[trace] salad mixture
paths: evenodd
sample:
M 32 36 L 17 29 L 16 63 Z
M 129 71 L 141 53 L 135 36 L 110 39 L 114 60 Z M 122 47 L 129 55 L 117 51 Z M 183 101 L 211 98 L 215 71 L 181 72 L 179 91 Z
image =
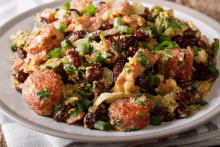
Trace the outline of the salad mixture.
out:
M 62 7 L 54 10 L 46 9 L 41 13 L 35 14 L 35 21 L 33 31 L 23 31 L 19 30 L 16 34 L 11 36 L 12 43 L 11 50 L 17 53 L 17 56 L 11 56 L 14 62 L 11 68 L 12 80 L 16 90 L 22 92 L 23 98 L 26 102 L 36 114 L 53 118 L 57 122 L 65 122 L 69 125 L 76 123 L 83 123 L 84 127 L 91 129 L 122 131 L 133 131 L 143 129 L 150 124 L 158 126 L 163 122 L 167 122 L 176 119 L 188 117 L 208 103 L 203 99 L 212 88 L 213 84 L 220 74 L 216 67 L 217 61 L 217 55 L 219 47 L 219 40 L 215 39 L 211 45 L 205 36 L 202 36 L 200 30 L 191 22 L 180 20 L 174 16 L 173 10 L 166 10 L 159 6 L 155 6 L 151 9 L 144 7 L 140 2 L 134 2 L 131 4 L 125 0 L 107 0 L 94 5 L 91 0 L 73 0 L 71 3 L 65 2 Z

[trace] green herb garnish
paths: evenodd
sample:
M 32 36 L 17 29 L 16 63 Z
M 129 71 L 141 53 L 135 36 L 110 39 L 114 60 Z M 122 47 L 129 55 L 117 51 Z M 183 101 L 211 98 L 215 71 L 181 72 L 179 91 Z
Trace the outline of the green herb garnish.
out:
M 140 62 L 141 66 L 146 67 L 148 67 L 150 63 L 150 61 L 144 56 L 144 52 L 142 51 L 138 51 L 138 55 L 140 58 Z
M 96 8 L 92 5 L 89 6 L 83 10 L 82 11 L 84 14 L 89 13 L 92 15 L 93 15 L 97 12 Z
M 62 53 L 61 54 L 61 49 L 60 48 L 56 48 L 54 49 L 49 52 L 48 51 L 48 55 L 52 58 L 59 58 Z
M 120 17 L 116 17 L 114 20 L 114 27 L 117 27 L 122 25 L 122 18 Z
M 199 48 L 195 46 L 192 47 L 192 48 L 194 52 L 194 56 L 198 56 L 198 52 Z
M 133 127 L 135 128 L 131 128 L 125 131 L 126 132 L 127 132 L 137 131 L 137 128 Z
M 78 114 L 83 111 L 82 105 L 79 103 L 77 103 L 78 105 L 76 109 L 75 110 L 71 110 L 70 112 L 73 117 L 74 117 Z
M 64 2 L 63 7 L 64 7 L 68 10 L 70 10 L 70 3 L 68 2 Z
M 61 23 L 59 27 L 59 29 L 63 34 L 64 32 L 67 27 L 64 23 Z
M 97 129 L 105 131 L 107 131 L 111 130 L 111 126 L 109 122 L 102 121 L 98 121 L 94 124 L 94 128 Z
M 119 127 L 122 123 L 121 121 L 118 121 L 113 124 L 115 127 Z
M 184 66 L 184 62 L 183 61 L 179 61 L 178 64 L 179 67 L 183 67 Z
M 162 119 L 160 117 L 152 116 L 150 118 L 150 124 L 153 125 L 157 126 L 161 125 L 162 121 Z
M 66 39 L 62 41 L 61 44 L 62 49 L 63 48 L 67 48 L 70 44 L 70 42 Z
M 11 51 L 13 52 L 17 51 L 17 45 L 15 44 L 14 43 L 11 47 Z
M 207 65 L 207 68 L 211 73 L 214 77 L 218 78 L 219 76 L 219 71 L 215 66 L 211 65 Z
M 213 53 L 213 60 L 216 61 L 217 56 L 219 48 L 219 40 L 218 39 L 214 39 L 214 43 L 212 45 L 213 50 L 214 48 Z
M 44 90 L 39 92 L 38 91 L 37 96 L 39 100 L 43 100 L 50 96 L 50 94 L 49 90 Z
M 117 30 L 121 32 L 125 32 L 126 34 L 130 34 L 131 32 L 130 27 L 129 26 L 121 25 L 122 26 L 118 26 Z
M 160 83 L 160 78 L 158 78 L 158 77 L 154 75 L 150 75 L 148 78 L 148 82 L 155 85 L 159 85 Z

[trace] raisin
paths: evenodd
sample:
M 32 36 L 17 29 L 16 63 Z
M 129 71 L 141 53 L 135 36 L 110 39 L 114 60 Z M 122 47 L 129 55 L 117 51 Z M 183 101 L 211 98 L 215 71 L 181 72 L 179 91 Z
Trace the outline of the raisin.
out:
M 142 13 L 144 14 L 140 14 L 138 15 L 145 19 L 145 21 L 148 21 L 149 17 L 149 13 Z
M 180 87 L 185 91 L 190 94 L 193 94 L 194 92 L 194 88 L 192 84 L 193 83 L 183 83 L 178 86 Z
M 205 48 L 206 46 L 205 42 L 199 38 L 196 39 L 196 44 L 198 47 Z
M 104 30 L 102 31 L 107 30 L 108 30 L 114 27 L 113 26 L 113 25 L 109 23 L 105 23 L 103 24 L 102 25 L 101 30 Z
M 129 37 L 125 37 L 119 40 L 119 42 L 117 44 L 118 49 L 123 50 L 128 50 L 130 46 L 135 46 L 136 42 L 136 37 L 135 36 L 131 36 Z
M 138 31 L 134 33 L 134 35 L 138 41 L 147 41 L 149 37 L 149 35 L 144 32 L 146 31 Z
M 86 79 L 85 77 L 86 82 L 91 83 L 94 81 L 98 80 L 100 77 L 101 79 L 101 77 L 103 73 L 103 69 L 101 65 L 97 63 L 96 63 L 94 64 L 93 64 L 91 68 L 86 71 Z
M 184 31 L 183 35 L 184 33 L 184 37 L 189 38 L 195 38 L 195 32 L 192 30 L 190 29 L 186 29 L 188 30 Z
M 171 113 L 165 108 L 157 106 L 155 106 L 152 112 L 152 115 L 159 117 L 161 117 L 163 121 L 164 122 L 168 122 L 173 120 L 176 119 L 176 114 L 175 113 Z
M 40 22 L 46 23 L 49 24 L 50 22 L 47 18 L 41 17 L 39 18 L 41 18 Z
M 145 75 L 141 75 L 137 77 L 135 81 L 135 84 L 140 87 L 140 89 L 144 91 L 148 89 L 148 80 L 147 80 Z
M 189 112 L 183 104 L 179 104 L 179 105 L 174 111 L 178 119 L 179 118 L 183 118 L 188 116 Z
M 23 48 L 19 48 L 18 50 L 19 56 L 21 59 L 25 59 L 27 57 L 27 53 Z
M 100 40 L 100 34 L 97 32 L 93 32 L 92 35 L 92 40 L 97 41 L 95 42 L 100 42 L 101 38 Z
M 26 80 L 29 75 L 29 74 L 22 71 L 17 71 L 14 70 L 13 69 L 12 74 L 16 80 L 17 80 L 22 83 Z
M 81 60 L 77 51 L 75 50 L 70 50 L 67 54 L 67 58 L 68 60 L 71 64 L 72 65 L 76 67 L 79 67 L 81 64 Z
M 87 128 L 94 129 L 94 125 L 96 121 L 98 121 L 102 117 L 106 115 L 106 110 L 104 105 L 98 105 L 100 106 L 96 107 L 91 106 L 88 111 L 88 112 L 84 118 L 84 126 Z
M 96 92 L 97 92 L 99 96 L 100 94 L 108 91 L 104 83 L 103 83 L 99 81 L 97 81 L 97 83 L 95 85 Z
M 127 50 L 127 53 L 128 57 L 133 57 L 135 54 L 139 49 L 138 47 L 132 46 L 128 48 L 130 49 Z
M 193 95 L 186 92 L 187 91 L 183 91 L 178 93 L 178 98 L 180 103 L 190 104 L 194 103 Z
M 70 105 L 63 105 L 59 111 L 55 112 L 54 116 L 53 117 L 54 120 L 58 122 L 62 121 L 65 117 L 66 115 L 72 107 L 72 105 L 68 104 Z
M 80 16 L 81 15 L 79 11 L 76 9 L 70 9 L 70 11 L 74 11 Z
M 20 83 L 16 85 L 15 88 L 18 92 L 22 92 L 23 87 L 23 83 Z
M 119 75 L 123 70 L 125 64 L 128 60 L 125 58 L 122 58 L 118 59 L 118 60 L 115 64 L 114 62 L 113 69 L 113 73 L 114 77 L 113 78 L 115 82 L 116 80 Z
M 72 33 L 69 34 L 66 38 L 71 41 L 73 37 L 75 37 L 76 35 L 77 39 L 81 39 L 84 38 L 84 37 L 86 34 L 85 30 L 81 29 L 83 30 L 76 31 Z

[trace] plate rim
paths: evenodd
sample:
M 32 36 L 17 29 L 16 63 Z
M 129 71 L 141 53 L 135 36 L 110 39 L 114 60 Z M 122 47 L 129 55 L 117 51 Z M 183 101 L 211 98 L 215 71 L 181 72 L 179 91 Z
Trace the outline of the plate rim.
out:
M 69 139 L 77 141 L 89 142 L 98 143 L 119 143 L 123 142 L 142 141 L 147 141 L 181 133 L 192 129 L 204 124 L 209 121 L 220 113 L 220 104 L 219 104 L 209 112 L 206 113 L 206 117 L 200 117 L 194 121 L 189 123 L 184 124 L 184 125 L 169 129 L 165 134 L 163 131 L 153 133 L 147 136 L 143 135 L 135 135 L 135 131 L 133 135 L 129 136 L 101 137 L 94 136 L 82 135 L 54 130 L 41 125 L 35 123 L 19 115 L 4 104 L 4 102 L 0 99 L 0 111 L 4 114 L 20 124 L 24 126 L 39 132 L 50 135 L 62 138 Z M 217 21 L 202 13 L 178 4 L 169 1 L 155 0 L 137 0 L 137 1 L 145 3 L 161 5 L 163 7 L 167 7 L 173 9 L 178 9 L 178 11 L 191 16 L 201 21 L 210 27 L 216 32 L 220 33 L 220 25 Z M 7 28 L 11 28 L 19 18 L 24 17 L 26 18 L 30 16 L 35 12 L 37 13 L 41 9 L 48 7 L 52 7 L 52 5 L 57 5 L 64 2 L 66 0 L 59 0 L 61 1 L 56 1 L 45 4 L 40 5 L 34 8 L 17 15 L 6 22 L 0 26 L 0 38 L 7 32 Z M 93 0 L 98 1 L 100 0 Z

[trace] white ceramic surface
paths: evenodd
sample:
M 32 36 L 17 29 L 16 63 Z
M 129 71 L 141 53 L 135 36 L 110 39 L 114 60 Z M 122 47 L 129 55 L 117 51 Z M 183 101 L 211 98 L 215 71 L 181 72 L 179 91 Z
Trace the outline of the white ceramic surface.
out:
M 19 29 L 26 30 L 31 30 L 34 22 L 34 14 L 41 11 L 46 8 L 53 8 L 60 7 L 64 1 L 56 1 L 30 10 L 15 17 L 3 25 L 0 29 L 0 42 L 1 46 L 0 55 L 0 107 L 2 112 L 11 118 L 20 123 L 37 131 L 62 138 L 71 139 L 79 141 L 94 142 L 128 142 L 142 140 L 150 140 L 175 134 L 183 132 L 196 127 L 206 122 L 215 116 L 220 112 L 220 89 L 217 87 L 220 83 L 220 77 L 216 82 L 211 93 L 205 99 L 210 103 L 200 111 L 199 111 L 190 117 L 173 121 L 168 123 L 164 123 L 159 126 L 149 126 L 144 130 L 132 132 L 106 132 L 95 130 L 90 130 L 78 125 L 69 126 L 64 123 L 57 123 L 50 118 L 38 116 L 34 114 L 23 100 L 20 93 L 16 92 L 11 83 L 10 69 L 12 62 L 9 56 L 13 54 L 10 49 L 11 43 L 9 37 Z M 207 16 L 193 10 L 171 2 L 156 0 L 142 0 L 143 4 L 148 7 L 151 7 L 155 4 L 163 6 L 165 8 L 171 8 L 175 10 L 175 16 L 181 19 L 194 22 L 194 23 L 202 32 L 202 34 L 206 35 L 212 43 L 214 38 L 219 38 L 220 26 L 218 23 Z M 220 63 L 218 67 L 220 70 Z M 217 58 L 220 58 L 219 54 Z

